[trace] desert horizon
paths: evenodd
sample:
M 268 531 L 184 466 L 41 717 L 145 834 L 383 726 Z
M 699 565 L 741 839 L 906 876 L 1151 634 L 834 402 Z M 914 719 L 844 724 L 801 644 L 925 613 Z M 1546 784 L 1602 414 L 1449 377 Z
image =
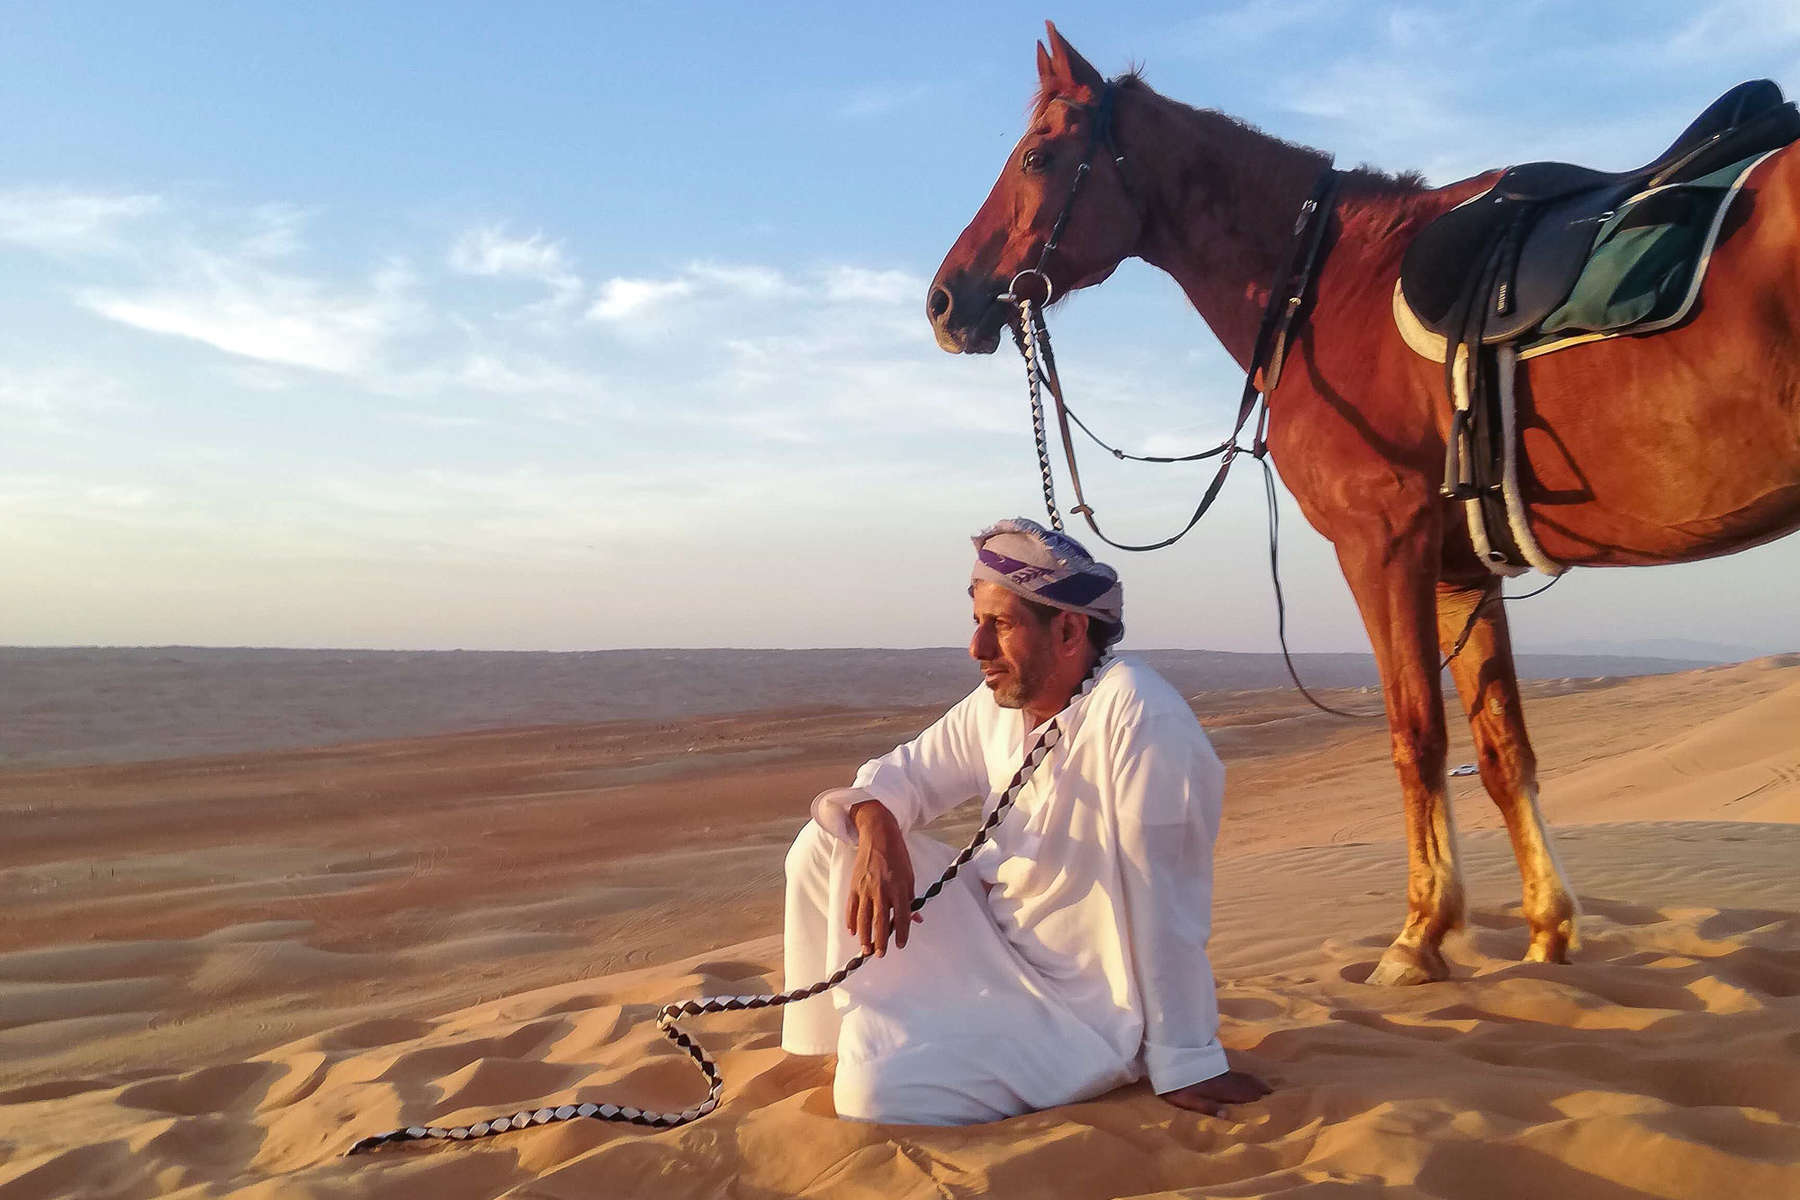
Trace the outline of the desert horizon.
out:
M 349 741 L 576 722 L 662 719 L 803 708 L 875 709 L 951 703 L 979 683 L 979 673 L 961 647 L 784 649 L 650 648 L 591 651 L 409 651 L 227 647 L 0 647 L 0 767 L 43 766 L 308 747 Z M 1132 647 L 1187 696 L 1291 687 L 1279 654 Z M 1572 686 L 1577 682 L 1665 673 L 1716 664 L 1659 656 L 1520 654 L 1520 677 Z M 1295 665 L 1310 687 L 1373 689 L 1380 683 L 1372 655 L 1365 653 L 1296 653 Z

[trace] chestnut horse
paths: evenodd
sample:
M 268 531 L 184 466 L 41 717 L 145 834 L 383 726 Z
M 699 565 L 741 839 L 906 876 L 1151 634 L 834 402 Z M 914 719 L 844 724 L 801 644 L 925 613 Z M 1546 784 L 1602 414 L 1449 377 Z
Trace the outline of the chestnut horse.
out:
M 1405 809 L 1409 858 L 1406 923 L 1368 980 L 1405 985 L 1447 977 L 1440 940 L 1462 921 L 1465 906 L 1446 780 L 1447 739 L 1438 658 L 1482 605 L 1452 674 L 1471 727 L 1483 783 L 1505 819 L 1522 877 L 1530 961 L 1565 962 L 1579 914 L 1539 811 L 1535 758 L 1526 733 L 1503 605 L 1487 602 L 1499 584 L 1477 558 L 1460 511 L 1440 496 L 1451 417 L 1442 368 L 1408 349 L 1395 327 L 1391 302 L 1404 250 L 1428 221 L 1491 185 L 1493 173 L 1437 189 L 1364 170 L 1342 176 L 1306 320 L 1295 330 L 1279 385 L 1269 397 L 1268 447 L 1307 520 L 1332 543 L 1375 650 Z M 1800 154 L 1790 149 L 1771 156 L 1746 182 L 1713 255 L 1697 317 L 1667 333 L 1594 342 L 1533 361 L 1518 372 L 1522 483 L 1536 540 L 1554 561 L 1585 566 L 1673 563 L 1732 553 L 1800 528 Z M 1329 158 L 1263 134 L 1229 117 L 1164 99 L 1131 74 L 1112 84 L 1112 152 L 1097 155 L 1046 268 L 1057 298 L 1102 281 L 1128 256 L 1168 271 L 1238 364 L 1248 366 L 1272 278 L 1291 250 L 1295 215 Z M 1038 54 L 1040 89 L 1029 126 L 982 207 L 949 252 L 928 293 L 927 310 L 940 346 L 949 352 L 992 353 L 1015 310 L 997 299 L 1017 273 L 1036 265 L 1086 150 L 1105 80 L 1052 27 Z

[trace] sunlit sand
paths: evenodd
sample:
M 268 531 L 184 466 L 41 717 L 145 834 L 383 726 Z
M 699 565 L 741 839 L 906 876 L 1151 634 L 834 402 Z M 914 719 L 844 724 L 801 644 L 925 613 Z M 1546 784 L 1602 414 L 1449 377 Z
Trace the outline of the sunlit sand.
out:
M 1385 727 L 1299 714 L 1288 694 L 1250 691 L 1197 699 L 1231 774 L 1219 854 L 1214 946 L 1227 1048 L 1277 1092 L 1218 1121 L 1172 1110 L 1139 1085 L 1091 1102 L 978 1128 L 876 1127 L 834 1119 L 828 1065 L 780 1053 L 777 1011 L 694 1019 L 688 1027 L 718 1054 L 727 1084 L 720 1112 L 669 1134 L 581 1120 L 472 1145 L 395 1147 L 343 1160 L 357 1137 L 412 1122 L 453 1123 L 522 1108 L 592 1099 L 679 1109 L 705 1095 L 699 1075 L 653 1031 L 652 1006 L 679 996 L 777 987 L 780 861 L 811 795 L 930 719 L 930 710 L 766 712 L 733 717 L 544 727 L 302 750 L 0 773 L 0 1196 L 616 1196 L 852 1197 L 1216 1195 L 1682 1197 L 1800 1193 L 1800 655 L 1661 677 L 1529 685 L 1528 721 L 1544 768 L 1544 802 L 1586 917 L 1571 966 L 1524 965 L 1516 867 L 1478 779 L 1452 779 L 1468 872 L 1470 923 L 1449 945 L 1453 981 L 1414 989 L 1364 985 L 1403 908 L 1404 854 Z

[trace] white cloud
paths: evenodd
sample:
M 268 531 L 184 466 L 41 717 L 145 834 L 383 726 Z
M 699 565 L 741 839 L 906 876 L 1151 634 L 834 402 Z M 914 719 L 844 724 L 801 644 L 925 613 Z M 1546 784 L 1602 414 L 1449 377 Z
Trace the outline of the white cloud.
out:
M 683 274 L 699 289 L 709 293 L 758 299 L 766 299 L 792 293 L 796 287 L 778 269 L 757 265 L 726 265 L 702 262 L 690 265 Z
M 275 259 L 293 256 L 304 248 L 303 230 L 311 215 L 307 210 L 284 204 L 263 204 L 252 209 L 248 218 L 249 231 L 236 241 L 236 252 L 244 257 L 256 259 Z
M 561 307 L 574 303 L 585 287 L 570 263 L 561 243 L 549 240 L 539 233 L 524 238 L 509 235 L 503 227 L 491 226 L 465 231 L 452 246 L 447 259 L 451 269 L 461 274 L 480 277 L 511 277 L 542 282 L 551 292 L 550 300 L 554 306 Z
M 901 270 L 876 270 L 852 266 L 833 266 L 822 272 L 825 297 L 832 302 L 868 302 L 887 305 L 903 305 L 917 300 L 921 303 L 928 284 L 923 278 Z
M 178 281 L 131 289 L 91 288 L 80 293 L 81 304 L 103 317 L 146 331 L 195 340 L 227 353 L 260 362 L 340 374 L 367 373 L 378 366 L 384 345 L 399 332 L 419 322 L 422 310 L 412 294 L 411 272 L 396 264 L 383 265 L 362 288 L 332 288 L 314 279 L 271 271 L 254 260 L 192 248 L 180 256 L 173 272 Z
M 1675 60 L 1691 63 L 1740 59 L 1774 52 L 1800 44 L 1800 6 L 1789 0 L 1716 0 L 1693 11 L 1690 19 L 1662 43 L 1662 51 Z
M 676 303 L 701 304 L 732 300 L 763 301 L 800 294 L 796 284 L 778 269 L 756 264 L 726 264 L 695 261 L 666 279 L 615 277 L 600 285 L 598 297 L 588 310 L 589 319 L 619 326 L 636 325 L 643 328 L 655 328 L 666 324 Z
M 588 311 L 589 319 L 620 324 L 657 313 L 669 304 L 692 294 L 694 289 L 693 281 L 680 278 L 662 280 L 623 278 L 608 279 L 601 285 L 599 295 Z
M 547 395 L 592 396 L 601 390 L 600 380 L 592 374 L 533 359 L 519 360 L 506 358 L 490 353 L 472 353 L 453 375 L 454 383 L 471 390 L 506 396 Z
M 779 317 L 791 321 L 795 313 L 824 305 L 872 305 L 878 308 L 909 307 L 927 286 L 922 279 L 903 271 L 840 264 L 794 274 L 764 265 L 695 262 L 666 278 L 613 278 L 601 285 L 598 297 L 588 311 L 589 319 L 618 325 L 667 326 L 677 301 L 696 311 L 708 304 L 734 303 L 740 306 L 780 301 Z
M 161 209 L 161 197 L 145 194 L 103 194 L 79 192 L 71 189 L 38 187 L 0 191 L 0 240 L 52 252 L 96 253 L 117 248 L 121 227 Z

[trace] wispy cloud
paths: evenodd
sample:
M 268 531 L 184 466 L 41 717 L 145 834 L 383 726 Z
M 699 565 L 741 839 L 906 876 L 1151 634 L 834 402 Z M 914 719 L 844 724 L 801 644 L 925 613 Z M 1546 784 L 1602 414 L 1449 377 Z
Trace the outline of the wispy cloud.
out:
M 826 298 L 831 301 L 846 303 L 867 302 L 884 305 L 903 305 L 916 301 L 921 303 L 928 283 L 924 278 L 901 270 L 878 270 L 852 266 L 833 266 L 822 272 L 821 281 Z
M 1192 19 L 1185 27 L 1178 40 L 1196 50 L 1235 50 L 1264 43 L 1275 36 L 1320 20 L 1336 9 L 1337 5 L 1330 0 L 1252 0 Z
M 133 407 L 123 384 L 115 378 L 84 367 L 62 366 L 26 369 L 0 367 L 0 427 L 70 435 L 88 430 L 96 417 Z
M 66 204 L 59 224 L 45 216 L 54 206 L 41 208 L 33 226 L 42 236 L 36 244 L 78 241 L 91 252 L 110 255 L 104 282 L 67 287 L 80 306 L 100 317 L 147 332 L 195 341 L 254 364 L 352 375 L 372 371 L 390 339 L 423 319 L 413 272 L 399 258 L 381 262 L 359 282 L 330 282 L 308 274 L 298 261 L 308 248 L 304 233 L 311 214 L 291 205 L 269 204 L 234 213 L 171 212 L 165 204 L 132 197 L 107 203 L 87 202 Z M 125 219 L 142 220 L 154 212 L 164 219 L 126 243 L 115 235 Z M 280 380 L 264 374 L 258 387 L 274 387 Z
M 456 382 L 470 389 L 491 394 L 516 396 L 553 394 L 572 395 L 590 395 L 597 389 L 596 375 L 534 358 L 506 357 L 492 353 L 471 353 L 455 372 Z
M 1201 18 L 1182 28 L 1177 43 L 1193 56 L 1229 68 L 1244 56 L 1270 57 L 1270 69 L 1238 84 L 1240 95 L 1259 95 L 1266 117 L 1277 131 L 1294 136 L 1291 124 L 1267 117 L 1268 111 L 1296 114 L 1302 137 L 1338 151 L 1346 162 L 1366 159 L 1396 168 L 1420 168 L 1436 182 L 1448 181 L 1513 161 L 1582 156 L 1612 169 L 1633 165 L 1672 137 L 1698 100 L 1741 73 L 1718 82 L 1706 78 L 1712 64 L 1763 61 L 1760 71 L 1777 77 L 1800 66 L 1800 7 L 1754 0 L 1713 0 L 1699 5 L 1649 0 L 1622 24 L 1604 6 L 1575 7 L 1523 0 L 1506 8 L 1505 20 L 1482 0 L 1390 5 L 1371 11 L 1310 1 L 1246 5 Z M 1581 88 L 1582 120 L 1571 122 L 1557 100 L 1574 82 L 1592 79 L 1620 80 L 1608 93 L 1594 94 Z M 1656 77 L 1657 88 L 1625 84 L 1624 81 Z
M 44 514 L 77 514 L 102 517 L 125 515 L 134 516 L 150 512 L 164 493 L 156 487 L 138 483 L 99 483 L 46 474 L 20 474 L 6 477 L 0 484 L 0 512 L 10 519 L 29 518 Z
M 780 305 L 778 312 L 783 319 L 823 305 L 871 305 L 878 309 L 911 304 L 927 287 L 923 278 L 904 271 L 840 264 L 794 273 L 761 264 L 728 264 L 701 262 L 689 264 L 670 276 L 659 278 L 616 278 L 605 281 L 587 315 L 592 320 L 620 325 L 636 322 L 668 327 L 670 311 L 680 303 L 698 314 L 709 304 Z
M 729 301 L 764 301 L 796 294 L 796 284 L 780 271 L 760 264 L 690 263 L 674 275 L 661 278 L 614 277 L 600 285 L 597 298 L 587 311 L 588 319 L 641 333 L 667 331 L 674 323 L 671 318 L 678 304 L 695 307 Z
M 382 348 L 394 335 L 419 321 L 423 311 L 413 295 L 413 275 L 401 264 L 381 266 L 362 286 L 332 288 L 314 279 L 272 271 L 251 260 L 191 248 L 183 257 L 178 282 L 131 289 L 88 289 L 81 293 L 81 303 L 96 314 L 144 331 L 195 340 L 223 352 L 260 362 L 346 375 L 368 372 L 380 362 Z
M 1765 0 L 1716 0 L 1690 9 L 1691 17 L 1661 43 L 1661 50 L 1671 58 L 1688 63 L 1720 61 L 1792 50 L 1800 46 L 1800 7 L 1790 3 L 1769 3 Z
M 693 281 L 684 278 L 652 279 L 617 277 L 601 283 L 598 297 L 588 311 L 587 316 L 593 320 L 612 323 L 621 323 L 659 314 L 670 304 L 692 294 L 694 290 Z
M 449 267 L 457 273 L 477 277 L 515 278 L 540 282 L 549 289 L 549 305 L 559 309 L 575 303 L 584 291 L 583 281 L 571 264 L 561 243 L 536 234 L 526 237 L 512 236 L 501 226 L 488 226 L 466 231 L 453 243 L 448 256 Z
M 0 191 L 0 241 L 56 253 L 96 253 L 118 249 L 123 228 L 135 220 L 159 211 L 163 202 L 157 195 L 88 193 L 61 187 L 37 187 Z
M 927 281 L 913 272 L 849 261 L 790 268 L 760 261 L 689 260 L 660 270 L 584 282 L 567 243 L 543 231 L 518 235 L 503 223 L 472 224 L 434 255 L 407 258 L 398 242 L 358 275 L 326 266 L 345 257 L 320 231 L 329 214 L 281 203 L 231 210 L 161 203 L 155 209 L 116 205 L 96 212 L 135 212 L 146 225 L 131 244 L 65 269 L 62 294 L 101 319 L 159 338 L 209 347 L 225 357 L 209 366 L 209 378 L 258 405 L 271 393 L 303 394 L 329 379 L 333 396 L 367 395 L 371 420 L 403 425 L 447 448 L 498 438 L 560 454 L 578 430 L 630 431 L 618 445 L 679 443 L 698 457 L 727 451 L 744 471 L 778 470 L 791 483 L 833 462 L 855 438 L 880 437 L 886 454 L 949 429 L 986 436 L 1015 426 L 1008 364 L 954 364 L 935 349 L 918 309 Z M 516 321 L 523 309 L 495 312 L 469 279 L 543 284 L 542 321 Z M 0 394 L 14 426 L 53 419 L 44 380 Z M 605 449 L 587 460 L 598 470 L 616 452 Z

